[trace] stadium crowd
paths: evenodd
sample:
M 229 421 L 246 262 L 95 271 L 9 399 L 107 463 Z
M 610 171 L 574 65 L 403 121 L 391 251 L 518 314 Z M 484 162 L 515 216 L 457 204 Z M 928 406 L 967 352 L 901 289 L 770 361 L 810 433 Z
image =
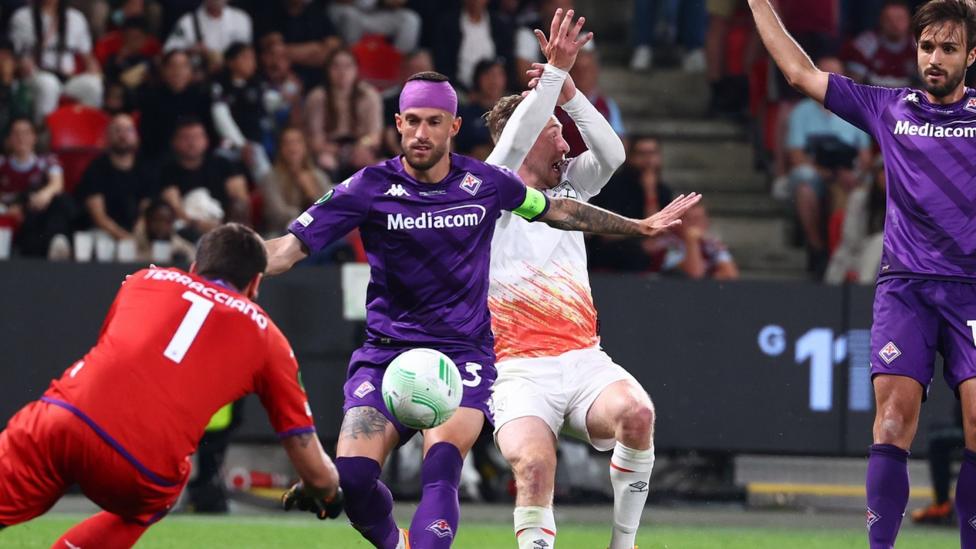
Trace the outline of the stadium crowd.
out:
M 558 7 L 572 7 L 571 0 L 199 0 L 3 0 L 0 9 L 0 130 L 5 139 L 0 164 L 0 254 L 82 260 L 177 261 L 192 258 L 192 242 L 204 231 L 226 221 L 244 222 L 268 236 L 281 234 L 292 219 L 324 193 L 362 167 L 400 151 L 393 119 L 402 82 L 417 71 L 436 70 L 449 76 L 462 93 L 461 115 L 465 120 L 455 151 L 484 159 L 493 147 L 483 115 L 500 97 L 526 88 L 526 69 L 541 58 L 532 31 Z M 832 281 L 874 279 L 884 212 L 883 170 L 868 137 L 792 90 L 764 58 L 743 0 L 633 0 L 631 69 L 639 72 L 670 63 L 703 75 L 711 87 L 708 116 L 758 121 L 774 195 L 792 203 L 797 215 L 797 244 L 807 247 L 811 271 Z M 822 66 L 875 85 L 912 85 L 916 75 L 909 17 L 916 0 L 778 0 L 785 24 Z M 680 232 L 663 239 L 640 241 L 590 239 L 595 269 L 670 273 L 693 278 L 735 278 L 739 271 L 728 249 L 709 229 L 708 215 L 703 205 L 695 209 Z M 629 159 L 596 203 L 636 218 L 654 212 L 670 200 L 673 192 L 662 178 L 661 142 L 649 136 L 627 135 L 618 104 L 599 89 L 600 59 L 596 47 L 581 53 L 572 73 L 576 83 L 629 145 Z M 364 259 L 356 235 L 315 261 Z M 561 116 L 572 157 L 586 148 L 569 118 Z

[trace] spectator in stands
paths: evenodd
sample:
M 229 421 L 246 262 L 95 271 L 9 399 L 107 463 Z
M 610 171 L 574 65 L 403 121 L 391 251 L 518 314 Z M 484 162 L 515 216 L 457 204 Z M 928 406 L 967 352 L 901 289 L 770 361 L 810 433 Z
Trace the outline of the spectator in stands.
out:
M 592 200 L 593 204 L 632 218 L 645 218 L 656 213 L 674 199 L 672 188 L 662 179 L 662 164 L 661 145 L 658 139 L 650 136 L 635 136 L 630 142 L 626 163 L 617 170 L 603 190 Z M 659 270 L 664 258 L 665 248 L 655 241 L 592 236 L 588 240 L 590 263 L 594 268 L 601 269 L 642 272 Z
M 383 125 L 382 118 L 382 104 L 379 93 L 373 86 L 360 80 L 356 60 L 350 51 L 342 49 L 335 51 L 327 64 L 324 84 L 312 90 L 306 99 L 305 114 L 310 143 L 318 165 L 337 180 L 375 161 L 377 150 L 381 143 Z
M 148 31 L 148 24 L 144 18 L 129 18 L 124 21 L 121 32 L 122 39 L 120 48 L 109 56 L 105 63 L 105 76 L 107 85 L 114 83 L 121 83 L 130 89 L 136 89 L 145 82 L 150 73 L 154 57 L 159 53 L 159 44 L 151 36 Z
M 576 84 L 577 89 L 585 95 L 594 106 L 608 121 L 616 133 L 622 138 L 626 138 L 626 132 L 620 110 L 616 102 L 599 89 L 600 67 L 600 61 L 596 50 L 592 48 L 585 48 L 578 54 L 576 62 L 570 73 Z M 582 137 L 571 118 L 560 109 L 556 113 L 563 126 L 563 135 L 571 149 L 568 156 L 574 157 L 586 150 Z
M 161 83 L 147 87 L 139 101 L 142 112 L 139 127 L 143 151 L 147 159 L 154 160 L 168 152 L 177 120 L 189 116 L 201 120 L 210 136 L 214 136 L 211 114 L 212 107 L 211 94 L 207 89 L 193 82 L 193 73 L 189 55 L 181 50 L 172 50 L 163 55 L 161 66 Z
M 732 27 L 733 19 L 737 12 L 746 5 L 745 0 L 707 0 L 706 8 L 708 20 L 705 41 L 706 75 L 710 89 L 710 97 L 708 111 L 709 115 L 734 115 L 742 112 L 748 100 L 748 76 L 729 74 L 725 62 L 727 38 Z
M 264 219 L 270 234 L 279 235 L 286 232 L 288 224 L 332 188 L 332 183 L 326 174 L 316 167 L 309 152 L 305 137 L 300 128 L 293 127 L 285 129 L 281 134 L 277 155 L 272 170 L 259 184 L 264 200 Z
M 252 21 L 245 11 L 226 5 L 228 0 L 204 0 L 199 8 L 181 17 L 164 45 L 164 50 L 168 52 L 174 50 L 181 49 L 190 51 L 207 61 L 212 72 L 222 65 L 224 51 L 235 42 L 252 43 Z
M 710 234 L 710 221 L 704 205 L 700 203 L 690 209 L 682 219 L 683 223 L 674 232 L 661 237 L 666 243 L 667 251 L 661 271 L 665 274 L 676 274 L 693 279 L 735 280 L 739 278 L 739 271 L 730 252 L 717 236 Z
M 383 136 L 384 155 L 395 156 L 402 153 L 399 134 L 394 124 L 394 117 L 399 111 L 399 96 L 407 79 L 416 73 L 434 71 L 432 55 L 426 49 L 419 49 L 414 52 L 403 57 L 400 68 L 399 79 L 400 83 L 396 86 L 391 87 L 383 92 L 383 122 L 385 126 Z
M 840 242 L 831 256 L 824 279 L 828 284 L 841 284 L 845 282 L 855 282 L 863 284 L 874 284 L 879 273 L 883 244 L 883 234 L 886 206 L 886 182 L 883 161 L 879 155 L 870 173 L 864 177 L 864 182 L 860 184 L 850 194 L 846 201 Z
M 468 95 L 467 100 L 458 110 L 458 114 L 463 120 L 460 131 L 455 139 L 456 150 L 460 153 L 484 160 L 488 156 L 493 148 L 493 144 L 488 126 L 484 116 L 506 93 L 507 81 L 505 69 L 501 60 L 481 60 L 474 70 L 473 87 Z
M 422 21 L 418 14 L 406 7 L 407 0 L 334 0 L 329 6 L 329 12 L 335 25 L 340 31 L 346 43 L 351 45 L 359 41 L 364 34 L 375 34 L 390 37 L 395 48 L 403 53 L 409 53 L 418 48 Z
M 0 39 L 0 134 L 6 135 L 11 121 L 17 118 L 30 117 L 34 116 L 33 94 L 29 86 L 17 77 L 17 59 L 12 44 L 5 40 Z
M 866 169 L 869 165 L 871 154 L 871 140 L 866 134 L 830 112 L 812 99 L 805 99 L 796 105 L 789 117 L 786 147 L 790 169 L 789 178 L 797 214 L 808 250 L 811 255 L 811 267 L 814 272 L 823 273 L 828 255 L 824 221 L 825 211 L 824 203 L 830 198 L 828 182 L 824 178 L 825 171 L 818 168 L 813 150 L 822 142 L 832 139 L 844 143 L 858 151 L 858 168 Z M 839 58 L 825 57 L 818 60 L 818 67 L 825 71 L 842 73 L 843 68 Z M 825 173 L 836 173 L 830 169 Z M 840 166 L 826 166 L 832 169 Z
M 544 62 L 537 38 L 534 33 L 535 29 L 548 31 L 548 25 L 557 9 L 569 10 L 573 8 L 573 0 L 539 0 L 538 9 L 527 13 L 523 19 L 524 24 L 517 29 L 514 40 L 515 71 L 518 79 L 517 84 L 520 89 L 527 89 L 529 80 L 527 72 L 532 68 L 532 64 Z M 593 41 L 590 42 L 592 48 Z
M 22 256 L 48 256 L 52 241 L 56 235 L 68 235 L 72 213 L 70 200 L 63 194 L 64 185 L 62 169 L 53 155 L 38 156 L 35 152 L 37 136 L 33 123 L 28 118 L 18 118 L 11 122 L 5 141 L 6 156 L 0 156 L 0 202 L 18 226 L 13 246 Z
M 117 240 L 133 239 L 133 232 L 141 213 L 156 190 L 153 180 L 155 175 L 138 156 L 139 140 L 135 125 L 131 117 L 125 113 L 114 116 L 107 130 L 107 152 L 93 161 L 87 168 L 75 193 L 78 200 L 84 206 L 90 225 L 107 233 Z
M 123 113 L 130 114 L 135 110 L 135 93 L 119 82 L 108 82 L 106 86 L 102 110 L 111 115 L 119 114 Z
M 662 11 L 662 6 L 668 17 L 668 44 L 673 43 L 676 36 L 684 50 L 683 69 L 689 72 L 702 72 L 706 67 L 704 49 L 706 22 L 705 0 L 686 0 L 678 2 L 651 0 L 634 0 L 634 8 L 632 38 L 635 48 L 631 58 L 630 67 L 635 70 L 648 70 L 653 64 L 653 48 L 658 27 L 658 18 Z
M 895 87 L 909 87 L 916 78 L 916 49 L 911 30 L 911 16 L 906 0 L 887 0 L 881 12 L 877 30 L 866 31 L 860 35 L 845 48 L 843 57 L 849 75 L 860 82 L 876 86 Z
M 67 0 L 32 0 L 30 4 L 19 9 L 12 16 L 9 26 L 9 37 L 22 60 L 22 69 L 25 78 L 33 87 L 35 98 L 35 120 L 39 121 L 57 108 L 59 99 L 63 93 L 89 106 L 100 107 L 103 95 L 103 85 L 99 66 L 92 53 L 93 42 L 86 19 L 81 12 L 67 5 Z
M 257 76 L 257 62 L 253 48 L 248 44 L 236 42 L 229 46 L 225 52 L 224 69 L 212 85 L 213 100 L 212 115 L 218 134 L 222 138 L 221 147 L 236 160 L 242 160 L 249 170 L 253 180 L 257 181 L 265 177 L 270 169 L 270 163 L 263 143 L 273 141 L 272 129 L 273 124 L 264 105 L 278 102 L 277 92 L 266 88 Z
M 505 59 L 510 65 L 503 68 L 510 76 L 514 76 L 515 67 L 513 55 L 514 39 L 513 28 L 505 24 L 503 20 L 488 10 L 488 0 L 465 0 L 454 9 L 445 11 L 441 17 L 437 27 L 436 40 L 433 50 L 436 56 L 435 65 L 438 71 L 446 75 L 455 83 L 459 83 L 466 89 L 471 89 L 475 84 L 474 71 L 479 62 L 486 59 Z
M 262 37 L 272 33 L 278 33 L 283 40 L 286 55 L 296 73 L 301 78 L 306 89 L 310 89 L 320 83 L 322 78 L 322 68 L 333 51 L 342 46 L 342 42 L 324 8 L 320 3 L 303 0 L 279 0 L 272 2 L 264 1 L 266 18 L 258 22 L 258 36 Z
M 160 185 L 161 195 L 175 210 L 178 218 L 190 226 L 186 233 L 193 241 L 201 234 L 225 221 L 249 222 L 250 197 L 246 179 L 238 166 L 224 158 L 210 153 L 207 133 L 202 122 L 194 118 L 183 118 L 177 122 L 172 141 L 172 159 L 162 167 Z
M 177 263 L 188 264 L 193 262 L 195 258 L 195 248 L 193 244 L 180 236 L 175 229 L 177 219 L 176 211 L 170 203 L 161 199 L 156 199 L 147 206 L 140 221 L 136 226 L 135 236 L 137 253 L 137 259 L 142 262 L 151 262 L 157 264 L 164 264 Z
M 260 61 L 262 82 L 267 89 L 277 93 L 276 99 L 267 105 L 274 122 L 275 133 L 280 133 L 281 129 L 293 125 L 299 125 L 303 119 L 304 86 L 302 81 L 292 69 L 292 65 L 283 39 L 279 33 L 271 33 L 262 37 L 260 41 L 261 46 Z

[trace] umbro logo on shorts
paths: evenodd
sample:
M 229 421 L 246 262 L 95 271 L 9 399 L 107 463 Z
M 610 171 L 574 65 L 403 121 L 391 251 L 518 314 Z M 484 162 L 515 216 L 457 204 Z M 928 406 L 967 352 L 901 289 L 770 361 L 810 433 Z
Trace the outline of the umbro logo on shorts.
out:
M 354 391 L 354 395 L 358 398 L 362 398 L 375 390 L 375 386 L 369 381 L 365 381 Z
M 538 539 L 533 541 L 533 547 L 535 548 L 544 549 L 550 547 L 550 545 L 543 539 Z
M 648 491 L 648 483 L 643 481 L 637 481 L 629 485 L 631 489 L 631 493 L 642 493 Z
M 898 348 L 893 342 L 889 341 L 879 352 L 880 358 L 887 364 L 889 364 L 899 357 L 901 355 L 901 351 Z

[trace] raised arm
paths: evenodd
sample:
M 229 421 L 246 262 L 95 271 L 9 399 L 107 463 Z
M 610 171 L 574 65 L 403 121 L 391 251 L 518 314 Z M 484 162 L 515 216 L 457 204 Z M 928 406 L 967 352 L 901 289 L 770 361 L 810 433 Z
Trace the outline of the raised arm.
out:
M 266 275 L 277 275 L 285 272 L 291 269 L 294 264 L 303 259 L 308 255 L 299 239 L 292 234 L 288 234 L 282 237 L 266 241 L 264 242 L 268 257 L 268 266 L 266 271 Z
M 766 48 L 784 75 L 791 86 L 820 103 L 824 102 L 828 87 L 829 77 L 828 73 L 819 70 L 810 58 L 789 34 L 768 0 L 749 0 L 759 34 Z
M 702 198 L 695 192 L 688 195 L 681 195 L 659 212 L 643 220 L 630 219 L 592 205 L 577 200 L 565 198 L 549 198 L 549 209 L 538 220 L 560 230 L 581 231 L 596 234 L 624 236 L 656 236 L 681 224 L 680 218 L 694 205 Z

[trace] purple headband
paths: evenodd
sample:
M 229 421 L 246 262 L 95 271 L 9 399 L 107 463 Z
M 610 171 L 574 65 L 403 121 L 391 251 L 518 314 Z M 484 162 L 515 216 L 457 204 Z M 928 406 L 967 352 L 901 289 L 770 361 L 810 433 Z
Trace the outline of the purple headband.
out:
M 403 113 L 410 108 L 433 108 L 446 111 L 455 117 L 457 113 L 457 94 L 449 82 L 437 82 L 426 80 L 412 80 L 405 84 L 399 98 L 399 112 Z

